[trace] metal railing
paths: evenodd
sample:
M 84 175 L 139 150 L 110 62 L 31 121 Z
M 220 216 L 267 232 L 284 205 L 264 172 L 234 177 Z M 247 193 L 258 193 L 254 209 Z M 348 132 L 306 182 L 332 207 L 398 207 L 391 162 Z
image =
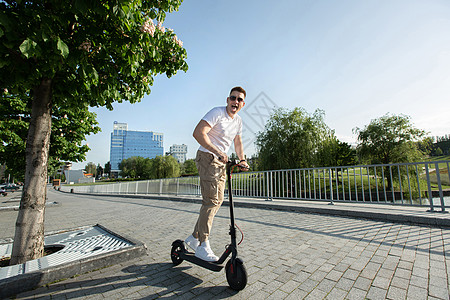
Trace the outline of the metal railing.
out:
M 283 199 L 340 202 L 363 203 L 375 203 L 401 205 L 424 206 L 429 207 L 429 212 L 438 209 L 444 213 L 450 206 L 450 161 L 368 165 L 296 169 L 234 173 L 232 179 L 234 197 L 261 198 L 268 200 Z M 78 186 L 64 185 L 63 189 L 72 189 L 76 192 L 84 193 L 162 195 L 201 195 L 198 176 L 115 183 L 100 185 Z

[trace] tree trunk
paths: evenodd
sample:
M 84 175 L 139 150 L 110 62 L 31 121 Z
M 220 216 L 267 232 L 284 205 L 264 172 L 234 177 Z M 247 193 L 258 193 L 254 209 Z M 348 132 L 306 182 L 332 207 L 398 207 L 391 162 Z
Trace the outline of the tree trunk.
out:
M 25 180 L 17 220 L 11 260 L 11 264 L 20 264 L 24 262 L 42 257 L 44 249 L 44 220 L 45 204 L 47 193 L 47 170 L 51 130 L 51 109 L 52 111 L 51 79 L 42 79 L 39 86 L 33 90 L 32 110 L 26 145 L 26 157 Z

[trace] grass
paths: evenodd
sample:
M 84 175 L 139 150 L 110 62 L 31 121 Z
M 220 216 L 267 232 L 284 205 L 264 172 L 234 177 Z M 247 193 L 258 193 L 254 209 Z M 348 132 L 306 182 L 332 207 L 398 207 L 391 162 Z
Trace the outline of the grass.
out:
M 439 156 L 431 157 L 427 160 L 430 161 L 435 161 L 450 160 L 450 155 L 447 155 L 443 156 Z

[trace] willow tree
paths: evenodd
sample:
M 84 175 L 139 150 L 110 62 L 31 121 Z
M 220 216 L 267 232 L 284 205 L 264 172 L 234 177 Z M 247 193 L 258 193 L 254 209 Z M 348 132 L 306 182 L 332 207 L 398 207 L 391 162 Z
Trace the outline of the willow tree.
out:
M 337 146 L 337 140 L 334 136 L 334 132 L 324 123 L 324 112 L 318 109 L 311 115 L 302 108 L 297 108 L 290 110 L 279 108 L 270 117 L 264 131 L 259 133 L 256 140 L 261 168 L 265 170 L 276 169 L 304 168 L 317 166 L 334 165 L 326 150 Z
M 5 0 L 0 2 L 0 85 L 4 93 L 31 98 L 31 112 L 26 144 L 25 180 L 16 227 L 11 263 L 16 264 L 43 256 L 44 236 L 44 215 L 46 192 L 46 184 L 52 117 L 57 108 L 98 107 L 102 106 L 111 109 L 114 102 L 128 101 L 132 103 L 140 101 L 150 90 L 155 74 L 166 74 L 169 78 L 179 70 L 187 71 L 186 52 L 181 42 L 172 30 L 166 30 L 163 25 L 166 14 L 178 9 L 182 0 L 106 0 L 98 1 L 84 0 L 62 1 L 58 0 L 20 1 Z

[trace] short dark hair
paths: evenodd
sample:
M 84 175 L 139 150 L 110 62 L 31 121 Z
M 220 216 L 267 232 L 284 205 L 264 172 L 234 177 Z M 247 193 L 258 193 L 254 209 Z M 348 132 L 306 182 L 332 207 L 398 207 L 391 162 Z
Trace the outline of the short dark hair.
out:
M 230 92 L 230 96 L 233 91 L 237 91 L 244 94 L 244 97 L 246 97 L 246 92 L 242 87 L 239 86 L 233 87 Z

